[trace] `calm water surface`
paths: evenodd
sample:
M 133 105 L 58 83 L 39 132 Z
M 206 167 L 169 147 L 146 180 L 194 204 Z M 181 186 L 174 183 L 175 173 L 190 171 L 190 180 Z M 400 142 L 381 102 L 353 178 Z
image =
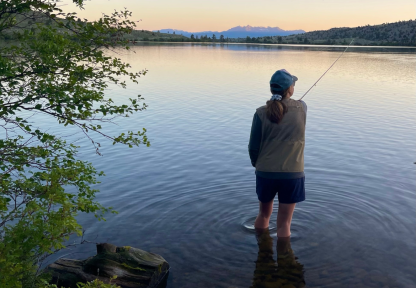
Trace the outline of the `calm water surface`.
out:
M 303 287 L 305 281 L 307 287 L 415 287 L 416 249 L 416 217 L 415 139 L 416 61 L 415 52 L 398 53 L 354 51 L 347 53 L 305 98 L 308 108 L 305 157 L 306 201 L 298 204 L 294 214 L 291 243 L 278 243 L 274 229 L 268 235 L 256 236 L 250 228 L 258 211 L 254 171 L 250 164 L 247 148 L 252 118 L 256 108 L 264 104 L 270 96 L 268 81 L 275 70 L 285 68 L 299 78 L 293 98 L 298 100 L 339 55 L 339 51 L 327 49 L 304 50 L 250 45 L 208 46 L 190 45 L 135 46 L 131 52 L 118 55 L 138 70 L 146 68 L 150 71 L 140 82 L 125 89 L 113 87 L 107 92 L 110 97 L 121 102 L 138 94 L 145 98 L 150 108 L 127 119 L 117 120 L 118 126 L 111 126 L 107 131 L 114 135 L 122 129 L 138 130 L 146 126 L 152 146 L 133 149 L 105 144 L 102 150 L 104 157 L 95 156 L 93 147 L 85 140 L 78 141 L 84 148 L 82 156 L 107 174 L 97 188 L 101 190 L 98 200 L 106 206 L 113 206 L 119 213 L 98 224 L 90 215 L 80 215 L 79 219 L 86 230 L 86 239 L 136 247 L 162 255 L 172 265 L 167 287 L 284 287 Z M 84 258 L 95 253 L 94 245 L 82 245 L 69 257 Z M 274 214 L 271 226 L 276 222 Z

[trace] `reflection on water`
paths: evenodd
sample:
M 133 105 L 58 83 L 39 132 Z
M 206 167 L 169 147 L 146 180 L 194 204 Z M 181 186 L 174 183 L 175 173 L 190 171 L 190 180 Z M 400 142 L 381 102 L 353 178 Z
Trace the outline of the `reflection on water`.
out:
M 298 262 L 291 247 L 290 237 L 277 239 L 277 245 L 276 249 L 277 255 L 277 262 L 273 257 L 273 240 L 269 233 L 268 229 L 264 230 L 258 230 L 256 235 L 258 246 L 258 255 L 254 272 L 252 285 L 249 288 L 261 288 L 274 287 L 272 288 L 289 287 L 298 288 L 305 287 L 303 265 Z
M 149 73 L 127 89 L 111 86 L 106 95 L 123 103 L 140 93 L 145 99 L 149 109 L 125 119 L 117 119 L 118 126 L 109 126 L 106 131 L 111 135 L 119 134 L 121 128 L 136 131 L 146 126 L 152 146 L 148 148 L 130 149 L 102 141 L 102 157 L 96 157 L 89 141 L 76 143 L 84 147 L 82 158 L 90 161 L 107 175 L 96 188 L 101 190 L 97 198 L 104 206 L 113 206 L 120 214 L 108 216 L 106 222 L 97 222 L 93 216 L 79 215 L 79 219 L 86 231 L 86 238 L 98 242 L 108 242 L 121 246 L 132 246 L 162 255 L 171 265 L 167 288 L 225 288 L 248 287 L 252 284 L 258 245 L 251 226 L 258 211 L 258 202 L 255 190 L 255 174 L 249 160 L 247 148 L 252 118 L 256 108 L 264 104 L 270 96 L 268 82 L 273 72 L 282 67 L 299 77 L 293 99 L 299 99 L 340 54 L 328 48 L 307 50 L 247 45 L 187 45 L 134 46 L 127 54 L 115 55 L 139 70 L 147 67 Z M 305 155 L 306 200 L 298 205 L 293 217 L 291 245 L 304 269 L 304 277 L 307 287 L 349 288 L 364 287 L 414 288 L 416 280 L 416 234 L 415 225 L 416 189 L 415 169 L 416 115 L 415 111 L 416 95 L 415 53 L 365 52 L 347 52 L 304 99 L 308 106 Z M 74 257 L 84 258 L 95 253 L 94 247 L 82 245 L 75 250 Z M 54 127 L 46 116 L 43 120 L 52 128 L 71 136 L 72 130 Z M 65 138 L 69 141 L 79 139 L 81 134 Z M 274 228 L 269 234 L 276 240 Z M 274 213 L 271 226 L 275 227 Z
M 241 51 L 245 50 L 252 51 L 260 51 L 264 50 L 268 51 L 277 50 L 289 50 L 312 51 L 327 51 L 331 52 L 344 51 L 347 46 L 345 45 L 303 45 L 281 44 L 247 44 L 229 43 L 225 44 L 215 43 L 155 43 L 150 42 L 138 44 L 141 46 L 167 46 L 176 47 L 180 46 L 185 47 L 189 46 L 192 47 L 210 46 L 222 48 L 228 50 Z M 404 46 L 353 46 L 349 46 L 348 51 L 353 52 L 361 52 L 365 53 L 374 52 L 397 53 L 416 53 L 416 47 Z
M 330 266 L 323 263 L 315 263 L 320 269 L 314 270 L 310 265 L 311 271 L 305 271 L 305 267 L 295 255 L 291 243 L 292 237 L 282 238 L 277 238 L 275 247 L 274 240 L 270 233 L 270 229 L 256 231 L 256 237 L 258 248 L 257 260 L 255 262 L 255 268 L 250 288 L 292 288 L 315 287 L 325 287 L 329 288 L 336 287 L 372 288 L 403 287 L 393 277 L 383 274 L 376 265 L 371 266 L 371 262 L 367 261 L 367 257 L 371 258 L 375 255 L 362 255 L 364 260 L 358 260 L 362 257 L 356 255 L 357 260 L 350 263 L 334 263 Z M 314 262 L 326 261 L 319 254 L 324 250 L 318 247 L 322 245 L 322 243 L 317 242 L 308 244 L 310 250 L 314 251 Z M 307 238 L 302 241 L 295 241 L 297 247 L 306 245 Z M 338 255 L 331 255 L 335 257 Z M 342 257 L 338 260 L 341 261 Z

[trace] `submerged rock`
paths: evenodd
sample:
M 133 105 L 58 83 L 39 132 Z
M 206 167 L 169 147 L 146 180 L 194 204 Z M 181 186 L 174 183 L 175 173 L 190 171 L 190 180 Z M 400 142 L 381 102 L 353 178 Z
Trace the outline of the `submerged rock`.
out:
M 107 243 L 97 244 L 97 255 L 84 260 L 60 259 L 46 268 L 45 272 L 52 274 L 51 284 L 55 284 L 59 287 L 77 288 L 76 283 L 81 282 L 87 282 L 98 279 L 108 284 L 111 277 L 116 276 L 118 277 L 110 282 L 118 285 L 123 288 L 152 287 L 165 287 L 169 269 L 169 265 L 164 258 L 159 255 L 151 253 L 135 248 L 126 246 L 120 247 Z

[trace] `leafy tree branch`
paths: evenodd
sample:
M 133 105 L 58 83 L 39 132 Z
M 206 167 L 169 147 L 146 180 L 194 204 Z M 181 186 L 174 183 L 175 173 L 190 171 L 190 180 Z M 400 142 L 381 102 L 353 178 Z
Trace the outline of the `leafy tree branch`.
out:
M 117 135 L 108 135 L 103 129 L 120 117 L 126 117 L 147 108 L 140 95 L 130 98 L 127 104 L 116 104 L 106 93 L 110 84 L 126 89 L 127 81 L 138 84 L 138 79 L 148 71 L 131 72 L 131 66 L 117 57 L 108 56 L 107 51 L 116 51 L 130 49 L 123 36 L 132 32 L 136 23 L 130 20 L 132 14 L 128 10 L 118 11 L 91 22 L 78 18 L 75 13 L 64 13 L 58 6 L 56 0 L 6 0 L 0 2 L 0 37 L 14 36 L 0 46 L 0 130 L 2 134 L 0 141 L 0 287 L 42 287 L 44 280 L 39 271 L 40 263 L 51 254 L 65 248 L 64 242 L 72 235 L 81 235 L 82 229 L 75 217 L 80 213 L 93 213 L 98 220 L 105 220 L 104 215 L 108 212 L 116 212 L 110 207 L 104 207 L 94 199 L 98 190 L 92 188 L 104 174 L 98 171 L 89 163 L 77 158 L 78 147 L 63 140 L 50 131 L 47 125 L 32 120 L 39 116 L 48 117 L 65 127 L 70 125 L 80 130 L 93 144 L 100 155 L 100 145 L 95 139 L 95 135 L 108 140 L 115 144 L 123 144 L 129 147 L 150 144 L 146 135 L 146 129 L 122 132 Z M 79 8 L 84 9 L 84 0 L 73 0 Z

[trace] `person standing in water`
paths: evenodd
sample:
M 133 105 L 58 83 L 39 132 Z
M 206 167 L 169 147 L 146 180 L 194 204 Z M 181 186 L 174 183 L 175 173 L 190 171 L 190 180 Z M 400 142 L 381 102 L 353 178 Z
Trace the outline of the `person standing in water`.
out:
M 307 107 L 305 102 L 290 99 L 294 92 L 295 83 L 298 79 L 283 68 L 273 74 L 270 81 L 270 88 L 272 96 L 265 106 L 259 107 L 254 115 L 248 148 L 252 165 L 256 168 L 256 191 L 259 202 L 259 213 L 255 221 L 255 229 L 262 229 L 268 228 L 273 206 L 274 199 L 277 192 L 279 204 L 277 219 L 277 237 L 287 237 L 291 235 L 290 229 L 292 218 L 296 203 L 300 202 L 305 200 L 304 150 L 305 144 L 305 132 Z

